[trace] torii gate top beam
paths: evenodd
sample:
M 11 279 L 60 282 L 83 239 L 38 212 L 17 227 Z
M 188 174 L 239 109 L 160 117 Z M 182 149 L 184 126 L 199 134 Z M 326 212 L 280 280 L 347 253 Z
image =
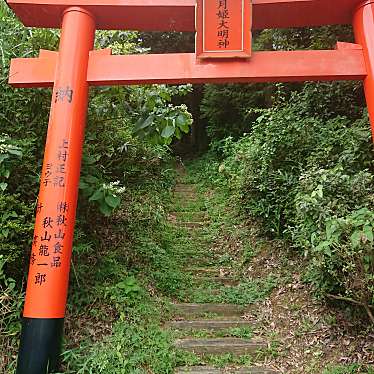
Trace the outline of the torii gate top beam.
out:
M 121 29 L 147 31 L 195 31 L 195 8 L 196 0 L 6 0 L 10 6 L 26 26 L 60 28 L 63 11 L 70 6 L 76 6 L 83 7 L 92 13 L 95 17 L 97 29 Z M 280 28 L 328 25 L 337 24 L 351 24 L 355 7 L 363 0 L 253 0 L 253 29 Z

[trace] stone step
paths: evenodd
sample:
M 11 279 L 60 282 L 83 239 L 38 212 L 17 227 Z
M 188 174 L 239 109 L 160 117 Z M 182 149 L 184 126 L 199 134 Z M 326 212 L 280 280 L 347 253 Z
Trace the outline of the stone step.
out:
M 182 316 L 192 317 L 201 316 L 205 314 L 215 314 L 221 316 L 229 317 L 236 316 L 241 316 L 245 313 L 247 309 L 243 306 L 234 304 L 222 304 L 224 303 L 216 304 L 210 303 L 206 304 L 202 303 L 201 304 L 187 303 L 180 303 L 176 304 L 173 304 L 176 313 Z
M 205 256 L 204 257 L 200 256 L 199 258 L 188 258 L 185 260 L 185 264 L 186 268 L 188 266 L 212 266 L 212 267 L 217 265 L 217 260 L 215 257 Z M 183 253 L 184 255 L 186 254 L 184 253 Z
M 221 276 L 213 277 L 208 277 L 198 276 L 193 279 L 201 283 L 207 282 L 208 283 L 214 283 L 223 285 L 228 286 L 235 286 L 239 284 L 239 282 L 237 279 L 230 277 L 219 277 Z
M 181 255 L 185 256 L 187 258 L 191 257 L 189 256 L 195 257 L 199 256 L 199 257 L 202 261 L 205 259 L 209 259 L 215 262 L 213 263 L 216 263 L 217 262 L 219 258 L 217 257 L 215 253 L 211 252 L 207 252 L 202 249 L 198 248 L 194 248 L 192 249 L 188 248 L 183 251 L 181 249 Z M 197 261 L 196 265 L 201 263 Z
M 249 327 L 254 325 L 248 321 L 237 319 L 223 320 L 217 319 L 215 320 L 190 320 L 176 321 L 172 321 L 167 324 L 168 327 L 173 328 L 179 330 L 205 330 L 218 331 L 227 330 L 232 328 Z
M 198 221 L 203 221 L 207 219 L 207 213 L 203 211 L 191 211 L 193 212 L 185 211 L 173 211 L 168 214 L 172 217 L 175 217 L 176 219 L 180 219 L 183 221 L 187 221 L 193 219 L 191 220 Z M 186 216 L 191 218 L 192 219 L 187 219 L 185 218 Z
M 200 204 L 200 206 L 188 207 L 179 205 L 179 207 L 177 204 L 177 209 L 172 211 L 174 212 L 173 213 L 187 214 L 202 213 L 207 213 L 207 210 L 205 206 L 206 205 Z M 184 200 L 180 200 L 176 202 L 179 203 Z
M 217 368 L 206 366 L 192 366 L 190 367 L 183 367 L 177 368 L 175 374 L 233 374 L 277 374 L 277 372 L 271 369 L 263 368 L 259 367 L 245 368 Z
M 181 197 L 188 196 L 192 196 L 196 197 L 199 195 L 194 191 L 192 190 L 188 191 L 178 190 L 174 190 L 173 193 L 176 196 Z
M 208 224 L 204 222 L 190 222 L 178 221 L 174 223 L 175 226 L 187 228 L 191 229 L 202 228 Z
M 174 188 L 173 190 L 175 191 L 182 192 L 194 192 L 196 191 L 196 187 L 195 185 L 183 184 L 177 184 Z
M 225 274 L 229 272 L 229 270 L 224 268 L 216 269 L 218 268 L 210 267 L 206 268 L 206 267 L 203 268 L 199 267 L 196 267 L 192 268 L 188 268 L 186 271 L 193 274 L 197 275 L 215 277 L 219 277 L 221 273 L 221 272 Z
M 175 345 L 178 348 L 199 355 L 204 355 L 208 354 L 215 355 L 231 353 L 237 355 L 249 355 L 257 353 L 259 350 L 263 350 L 267 348 L 267 344 L 263 341 L 256 341 L 251 339 L 233 338 L 210 338 L 206 339 L 186 338 L 176 340 Z
M 179 210 L 184 211 L 196 211 L 194 210 L 199 209 L 203 210 L 203 206 L 202 203 L 200 203 L 196 197 L 181 197 L 183 198 L 178 198 L 174 200 L 175 207 Z

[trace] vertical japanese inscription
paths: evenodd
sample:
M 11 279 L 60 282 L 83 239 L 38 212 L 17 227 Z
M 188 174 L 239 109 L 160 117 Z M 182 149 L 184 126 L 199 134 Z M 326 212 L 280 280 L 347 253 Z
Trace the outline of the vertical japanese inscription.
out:
M 65 187 L 66 163 L 68 155 L 68 139 L 63 139 L 58 147 L 57 153 L 55 158 L 53 161 L 46 163 L 43 174 L 42 185 L 45 187 L 61 188 Z
M 36 223 L 32 246 L 30 261 L 30 271 L 33 271 L 34 277 L 34 284 L 39 287 L 43 287 L 47 282 L 51 271 L 57 271 L 62 265 L 64 257 L 64 247 L 65 229 L 68 224 L 68 212 L 71 204 L 68 201 L 55 199 L 56 202 L 53 207 L 47 205 L 46 201 L 38 201 L 36 208 Z M 67 170 L 66 165 L 69 155 L 69 141 L 64 137 L 59 143 L 54 153 L 49 161 L 45 163 L 42 174 L 41 185 L 44 189 L 45 194 L 49 194 L 53 196 L 64 196 L 63 192 L 65 187 Z M 72 93 L 65 93 L 68 103 L 70 96 L 72 99 Z M 58 89 L 56 95 L 57 104 L 64 101 L 58 98 Z
M 217 0 L 217 14 L 216 12 L 217 20 L 217 38 L 218 36 L 217 47 L 220 48 L 228 48 L 230 44 L 230 26 L 229 22 L 230 16 L 230 11 L 227 4 L 229 0 Z
M 213 52 L 232 51 L 243 52 L 244 48 L 244 32 L 243 28 L 244 12 L 244 8 L 245 0 L 203 0 L 203 25 L 204 37 L 203 46 L 204 52 Z
M 246 58 L 250 57 L 251 51 L 251 0 L 197 0 L 197 39 L 196 48 L 197 56 L 201 58 L 232 58 L 241 57 Z

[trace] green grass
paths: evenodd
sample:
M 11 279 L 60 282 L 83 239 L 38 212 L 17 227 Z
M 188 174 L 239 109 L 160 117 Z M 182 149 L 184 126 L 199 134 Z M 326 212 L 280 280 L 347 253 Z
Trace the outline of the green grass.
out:
M 176 363 L 174 351 L 169 333 L 161 329 L 158 324 L 150 323 L 143 325 L 126 323 L 125 321 L 119 321 L 114 326 L 112 335 L 104 338 L 101 342 L 88 347 L 84 347 L 84 353 L 79 349 L 65 351 L 64 360 L 66 362 L 65 373 L 147 373 L 149 368 L 154 373 L 172 373 Z
M 197 330 L 189 329 L 179 330 L 175 330 L 171 333 L 177 338 L 187 337 L 204 338 L 216 338 L 233 337 L 247 339 L 251 339 L 253 336 L 253 329 L 250 327 L 236 327 L 217 331 L 211 330 Z
M 205 355 L 200 357 L 193 353 L 189 352 L 177 351 L 177 360 L 178 366 L 188 366 L 203 365 L 219 367 L 223 368 L 230 365 L 238 365 L 242 366 L 247 367 L 251 366 L 253 362 L 253 357 L 248 355 L 234 355 L 229 353 L 220 355 Z
M 353 365 L 348 365 L 330 366 L 324 370 L 322 374 L 374 374 L 374 368 L 368 368 L 370 367 L 365 368 L 361 365 L 357 364 L 351 364 Z

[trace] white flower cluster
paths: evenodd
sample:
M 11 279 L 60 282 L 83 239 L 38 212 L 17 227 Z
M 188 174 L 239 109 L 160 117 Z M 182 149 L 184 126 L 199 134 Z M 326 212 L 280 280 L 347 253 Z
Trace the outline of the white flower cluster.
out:
M 108 184 L 103 183 L 103 188 L 104 190 L 112 192 L 114 194 L 120 195 L 121 194 L 125 192 L 126 188 L 121 186 L 120 185 L 120 181 L 114 181 L 116 182 L 111 182 Z
M 20 148 L 11 144 L 9 144 L 10 137 L 9 136 L 5 134 L 1 134 L 0 139 L 0 154 L 6 154 L 11 152 L 12 151 L 19 151 L 20 149 Z

